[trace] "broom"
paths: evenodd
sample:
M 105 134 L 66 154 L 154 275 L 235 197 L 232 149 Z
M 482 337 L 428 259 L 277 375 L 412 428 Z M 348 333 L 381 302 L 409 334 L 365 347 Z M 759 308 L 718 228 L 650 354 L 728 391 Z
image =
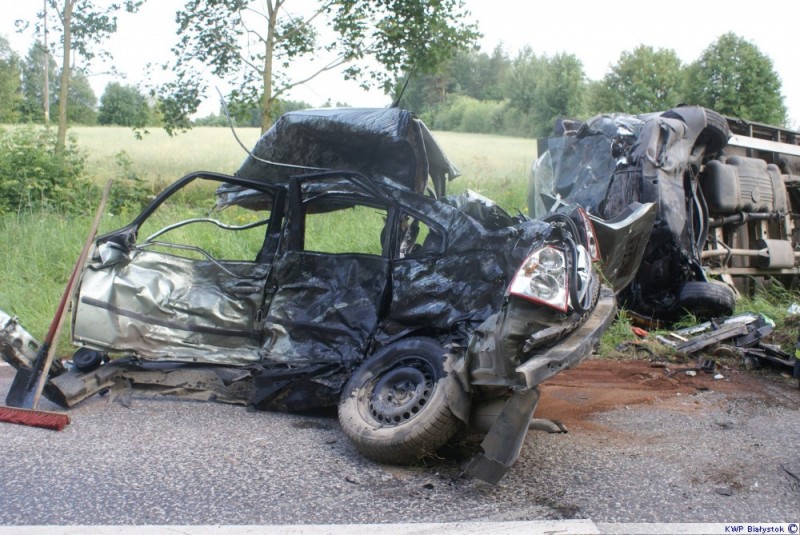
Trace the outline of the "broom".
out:
M 78 285 L 79 276 L 85 264 L 94 241 L 105 206 L 109 196 L 112 181 L 109 180 L 106 185 L 89 234 L 68 282 L 46 336 L 37 353 L 31 368 L 19 368 L 6 397 L 7 406 L 0 406 L 0 421 L 57 430 L 61 430 L 71 422 L 69 416 L 64 413 L 36 409 L 41 394 L 48 376 L 66 314 L 68 304 L 73 298 Z

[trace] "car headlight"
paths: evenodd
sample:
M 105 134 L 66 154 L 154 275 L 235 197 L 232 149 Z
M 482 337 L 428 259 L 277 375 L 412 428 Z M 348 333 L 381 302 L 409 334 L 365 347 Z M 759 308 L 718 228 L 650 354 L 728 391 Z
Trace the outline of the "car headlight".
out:
M 568 309 L 568 283 L 566 265 L 566 254 L 561 250 L 552 246 L 546 246 L 531 253 L 520 268 L 509 286 L 508 293 L 536 303 L 544 304 L 565 313 Z

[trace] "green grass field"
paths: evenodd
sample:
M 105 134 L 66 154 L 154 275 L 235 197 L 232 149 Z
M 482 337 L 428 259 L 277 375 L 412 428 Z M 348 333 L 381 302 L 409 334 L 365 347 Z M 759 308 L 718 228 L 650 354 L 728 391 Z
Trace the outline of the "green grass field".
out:
M 33 335 L 41 338 L 46 331 L 91 223 L 91 216 L 67 216 L 51 213 L 0 216 L 0 308 L 8 313 L 19 316 L 21 322 Z M 124 150 L 131 162 L 129 170 L 153 186 L 155 192 L 189 172 L 199 170 L 234 173 L 246 156 L 227 128 L 198 128 L 171 138 L 161 130 L 155 130 L 138 141 L 130 129 L 119 127 L 76 127 L 69 132 L 77 138 L 78 146 L 87 153 L 87 169 L 98 184 L 121 175 L 116 155 Z M 450 194 L 472 189 L 495 200 L 508 211 L 524 210 L 528 171 L 536 155 L 536 140 L 444 132 L 434 135 L 463 174 L 448 185 Z M 137 214 L 135 210 L 120 214 L 105 213 L 101 224 L 100 233 L 123 227 Z M 259 137 L 258 129 L 239 129 L 238 134 L 246 145 L 252 146 Z M 69 354 L 66 332 L 59 347 L 62 353 Z M 92 213 L 96 207 L 90 206 L 88 212 Z
M 69 131 L 77 138 L 79 146 L 88 153 L 88 170 L 99 183 L 120 173 L 115 156 L 121 151 L 126 151 L 132 162 L 132 170 L 146 181 L 162 186 L 190 172 L 200 170 L 233 173 L 247 156 L 227 128 L 198 128 L 171 138 L 162 130 L 153 130 L 141 140 L 137 140 L 130 129 L 121 127 L 76 127 Z M 469 188 L 490 197 L 509 210 L 523 209 L 525 205 L 525 191 L 528 172 L 536 156 L 536 140 L 529 139 L 447 132 L 436 132 L 435 136 L 450 158 L 462 172 L 461 176 L 449 184 L 449 192 L 459 192 Z M 249 148 L 259 138 L 259 130 L 254 128 L 237 129 L 238 135 Z

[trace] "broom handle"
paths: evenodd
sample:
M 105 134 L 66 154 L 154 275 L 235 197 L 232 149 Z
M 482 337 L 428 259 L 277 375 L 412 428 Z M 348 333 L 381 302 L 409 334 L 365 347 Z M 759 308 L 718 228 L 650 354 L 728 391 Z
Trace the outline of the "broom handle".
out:
M 102 197 L 86 241 L 71 275 L 64 293 L 61 298 L 56 314 L 51 324 L 44 343 L 49 345 L 46 358 L 42 369 L 35 386 L 32 408 L 36 408 L 45 384 L 48 378 L 49 372 L 59 339 L 66 314 L 67 305 L 72 299 L 77 288 L 79 276 L 87 259 L 97 233 L 102 215 L 110 193 L 112 181 L 110 178 L 104 188 Z

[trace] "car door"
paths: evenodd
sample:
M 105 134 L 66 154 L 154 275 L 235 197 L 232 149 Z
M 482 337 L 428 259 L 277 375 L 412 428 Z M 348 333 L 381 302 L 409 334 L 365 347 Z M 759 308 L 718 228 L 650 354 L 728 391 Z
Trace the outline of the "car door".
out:
M 339 364 L 348 366 L 361 360 L 382 313 L 389 271 L 387 221 L 390 215 L 387 203 L 370 188 L 337 176 L 297 179 L 291 184 L 287 223 L 280 251 L 275 257 L 269 291 L 273 293 L 265 323 L 263 348 L 265 359 L 278 363 L 290 363 L 304 366 L 314 364 Z
M 260 324 L 265 295 L 264 290 L 277 244 L 284 196 L 278 187 L 259 186 L 261 201 L 256 210 L 234 205 L 221 210 L 215 208 L 215 193 L 219 184 L 236 179 L 207 173 L 185 177 L 162 194 L 129 226 L 98 239 L 97 253 L 83 275 L 73 319 L 73 338 L 77 343 L 108 351 L 138 354 L 142 357 L 199 363 L 244 364 L 257 361 L 260 342 Z

